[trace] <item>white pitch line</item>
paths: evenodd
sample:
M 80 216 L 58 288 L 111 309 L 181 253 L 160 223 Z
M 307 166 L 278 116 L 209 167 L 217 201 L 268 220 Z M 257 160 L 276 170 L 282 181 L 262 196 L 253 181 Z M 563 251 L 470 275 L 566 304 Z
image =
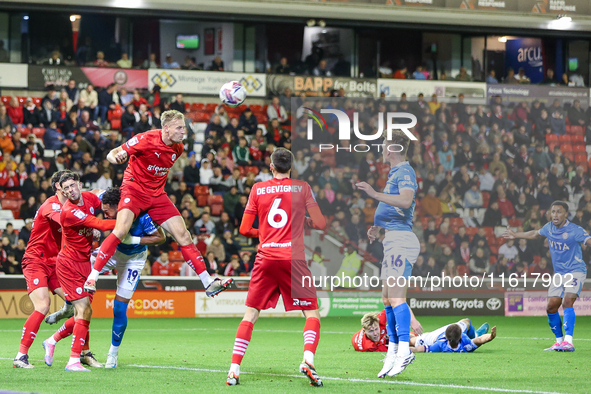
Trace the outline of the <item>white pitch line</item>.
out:
M 234 332 L 237 330 L 233 328 L 178 328 L 177 331 L 230 331 Z M 497 336 L 496 339 L 517 340 L 551 340 L 551 337 L 501 337 Z M 303 330 L 275 330 L 255 329 L 254 332 L 284 333 L 290 333 L 301 334 Z M 170 331 L 170 329 L 138 329 L 128 328 L 125 332 L 137 332 Z M 321 331 L 321 334 L 353 335 L 353 332 Z M 111 329 L 91 329 L 92 332 L 111 332 Z M 0 330 L 0 332 L 9 332 L 22 333 L 22 329 L 18 330 Z M 575 341 L 591 341 L 591 339 L 575 337 Z M 41 331 L 58 331 L 46 328 L 38 330 Z
M 413 382 L 406 381 L 366 379 L 356 378 L 345 378 L 321 376 L 322 380 L 341 381 L 347 382 L 362 383 L 390 384 L 412 386 L 433 387 L 451 389 L 464 389 L 480 391 L 493 392 L 521 393 L 528 394 L 570 394 L 566 393 L 541 391 L 514 389 L 507 389 L 490 387 L 472 386 L 453 385 Z M 227 373 L 227 370 L 219 370 L 200 368 L 181 367 L 169 366 L 160 366 L 136 364 L 123 365 L 126 367 L 153 369 L 166 369 L 188 371 L 214 373 Z M 241 371 L 241 374 L 258 375 L 280 377 L 299 378 L 304 379 L 307 377 L 300 375 L 296 375 L 261 372 L 249 372 Z M 4 358 L 0 357 L 0 360 L 14 360 L 11 358 Z M 37 359 L 31 359 L 31 361 L 37 361 L 42 362 L 45 360 Z

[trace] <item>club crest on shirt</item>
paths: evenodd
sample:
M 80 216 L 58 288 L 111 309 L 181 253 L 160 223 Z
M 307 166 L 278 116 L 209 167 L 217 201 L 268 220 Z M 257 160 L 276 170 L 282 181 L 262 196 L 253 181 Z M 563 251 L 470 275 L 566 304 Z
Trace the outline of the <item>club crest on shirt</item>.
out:
M 566 232 L 562 234 L 562 237 L 565 241 L 568 237 L 570 235 Z
M 177 156 L 175 155 L 177 154 L 173 154 L 172 157 L 172 161 L 174 162 Z
M 94 214 L 94 207 L 90 207 L 90 212 L 93 216 Z
M 61 205 L 57 203 L 52 203 L 52 210 L 55 211 L 60 211 L 61 209 Z
M 87 216 L 85 213 L 80 210 L 77 210 L 73 211 L 74 216 L 78 217 L 77 218 L 82 220 L 83 219 Z
M 76 293 L 80 295 L 81 293 L 82 295 L 82 289 L 83 288 L 79 287 L 76 289 Z

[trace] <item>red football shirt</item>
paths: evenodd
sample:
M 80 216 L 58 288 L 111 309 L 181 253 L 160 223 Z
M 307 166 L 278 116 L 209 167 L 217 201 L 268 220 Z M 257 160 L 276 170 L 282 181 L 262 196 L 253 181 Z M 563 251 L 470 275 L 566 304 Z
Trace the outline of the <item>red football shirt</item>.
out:
M 317 205 L 309 184 L 303 181 L 285 178 L 283 179 L 273 179 L 263 182 L 255 183 L 251 190 L 245 213 L 259 215 L 259 238 L 260 242 L 258 252 L 264 259 L 287 260 L 305 260 L 303 236 L 304 232 L 305 210 Z
M 62 210 L 62 206 L 57 196 L 54 195 L 49 198 L 41 205 L 36 214 L 34 219 L 29 242 L 24 255 L 23 266 L 27 265 L 30 259 L 33 261 L 42 261 L 57 256 L 61 248 L 62 236 L 60 221 L 60 215 Z
M 175 143 L 171 146 L 166 145 L 162 140 L 161 134 L 161 130 L 152 130 L 136 135 L 120 147 L 128 153 L 129 159 L 129 163 L 124 174 L 123 185 L 129 184 L 131 181 L 135 186 L 139 186 L 151 195 L 157 196 L 163 193 L 169 171 L 177 158 L 180 156 L 184 149 L 183 144 L 179 143 Z
M 82 197 L 84 204 L 80 206 L 73 203 L 69 200 L 63 205 L 60 219 L 62 226 L 63 241 L 61 250 L 59 255 L 81 263 L 90 261 L 90 257 L 93 240 L 93 229 L 96 228 L 102 230 L 111 230 L 115 227 L 116 220 L 100 220 L 94 216 L 95 211 L 101 208 L 101 200 L 94 194 L 90 192 L 82 192 Z
M 352 337 L 352 342 L 354 350 L 364 352 L 386 352 L 388 348 L 388 340 L 386 326 L 387 320 L 385 311 L 383 311 L 378 314 L 379 321 L 380 339 L 376 342 L 374 342 L 365 335 L 364 329 L 362 329 L 358 332 Z

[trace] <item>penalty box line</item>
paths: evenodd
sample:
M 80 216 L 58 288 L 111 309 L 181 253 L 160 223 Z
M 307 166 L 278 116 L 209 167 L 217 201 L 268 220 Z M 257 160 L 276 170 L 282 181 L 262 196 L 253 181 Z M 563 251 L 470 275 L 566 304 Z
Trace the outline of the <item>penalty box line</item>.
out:
M 494 392 L 518 393 L 529 394 L 570 394 L 568 393 L 553 392 L 530 390 L 512 389 L 508 389 L 489 387 L 438 384 L 378 379 L 344 378 L 335 377 L 321 376 L 321 380 L 340 381 L 344 382 L 365 383 L 390 384 L 411 386 L 432 387 L 452 389 L 463 389 L 479 391 Z M 137 364 L 128 364 L 121 367 L 141 368 L 146 369 L 163 369 L 213 373 L 227 373 L 227 370 L 219 370 L 200 368 L 181 367 L 169 366 L 160 366 Z M 241 371 L 241 374 L 272 376 L 276 377 L 297 378 L 305 379 L 306 377 L 299 375 L 282 374 L 265 372 L 249 372 Z M 0 357 L 0 360 L 14 360 L 11 358 Z M 37 359 L 32 361 L 42 362 L 45 360 Z

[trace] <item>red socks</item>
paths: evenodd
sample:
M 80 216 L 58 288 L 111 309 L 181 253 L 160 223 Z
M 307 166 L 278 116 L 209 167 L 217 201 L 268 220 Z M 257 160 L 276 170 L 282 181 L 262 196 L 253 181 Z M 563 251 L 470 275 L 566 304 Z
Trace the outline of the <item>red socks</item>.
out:
M 87 331 L 87 332 L 83 347 L 82 346 L 82 351 L 87 352 L 85 351 L 89 351 L 89 331 Z
M 316 317 L 306 319 L 306 321 L 303 334 L 304 338 L 304 351 L 309 351 L 315 354 L 318 344 L 319 340 L 320 328 L 320 322 Z
M 20 346 L 19 351 L 20 353 L 27 354 L 29 349 L 33 342 L 36 336 L 39 329 L 41 323 L 44 319 L 45 315 L 35 310 L 28 318 L 25 323 L 22 333 Z
M 242 321 L 239 326 L 237 331 L 232 357 L 232 363 L 241 364 L 241 362 L 251 339 L 253 328 L 253 323 L 246 321 Z
M 191 244 L 180 247 L 182 254 L 183 258 L 187 263 L 198 275 L 207 270 L 203 258 L 195 245 L 191 243 Z M 95 267 L 96 269 L 96 262 Z
M 121 241 L 118 237 L 111 233 L 103 242 L 100 248 L 93 267 L 96 271 L 101 271 L 102 269 L 113 255 Z
M 57 342 L 71 335 L 72 334 L 74 329 L 75 323 L 74 317 L 72 317 L 65 321 L 64 323 L 57 332 L 53 334 L 53 339 Z
M 71 358 L 79 358 L 82 350 L 86 342 L 90 321 L 82 319 L 78 319 L 74 327 L 73 333 L 73 337 L 71 349 Z

